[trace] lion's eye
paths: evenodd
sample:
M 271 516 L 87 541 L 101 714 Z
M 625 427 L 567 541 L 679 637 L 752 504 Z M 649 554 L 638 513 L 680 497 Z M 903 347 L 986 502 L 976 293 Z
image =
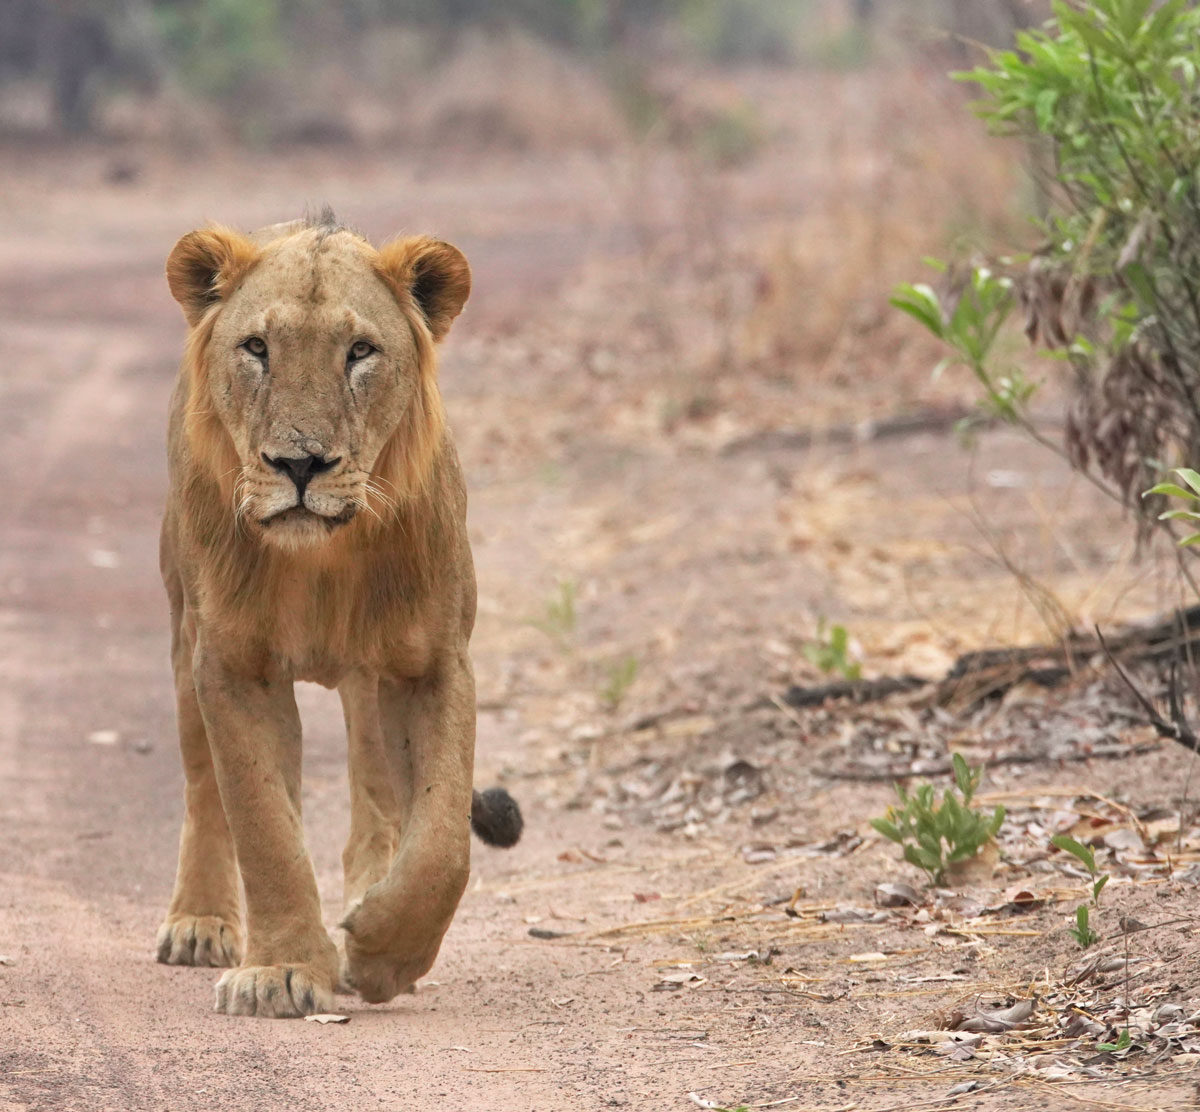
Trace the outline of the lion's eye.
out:
M 262 360 L 266 359 L 268 352 L 267 344 L 263 339 L 257 336 L 251 336 L 242 343 L 240 347 L 256 358 Z
M 359 340 L 350 347 L 348 354 L 347 361 L 351 363 L 359 361 L 366 358 L 377 350 L 371 343 L 363 340 Z

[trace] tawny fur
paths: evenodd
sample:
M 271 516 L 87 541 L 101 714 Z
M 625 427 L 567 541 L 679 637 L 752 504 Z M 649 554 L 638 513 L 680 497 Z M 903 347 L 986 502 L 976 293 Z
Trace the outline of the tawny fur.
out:
M 465 489 L 438 392 L 435 348 L 470 293 L 470 269 L 456 248 L 421 236 L 374 248 L 355 234 L 327 222 L 277 225 L 249 236 L 218 227 L 183 236 L 169 258 L 166 276 L 191 328 L 171 408 L 169 435 L 170 490 L 162 537 L 162 569 L 172 609 L 173 657 L 187 792 L 175 894 L 159 935 L 160 961 L 236 966 L 218 982 L 218 1011 L 286 1017 L 328 1008 L 338 976 L 369 1000 L 383 1000 L 406 988 L 431 966 L 467 880 L 474 731 L 474 688 L 467 648 L 475 613 L 475 582 L 465 530 Z M 300 823 L 299 734 L 292 684 L 300 678 L 339 688 L 350 740 L 351 832 L 345 853 L 346 939 L 340 963 L 325 929 Z M 275 461 L 312 457 L 323 470 L 305 486 L 291 484 Z M 238 896 L 239 874 L 247 896 L 245 944 Z M 373 351 L 357 363 L 348 353 L 358 339 Z

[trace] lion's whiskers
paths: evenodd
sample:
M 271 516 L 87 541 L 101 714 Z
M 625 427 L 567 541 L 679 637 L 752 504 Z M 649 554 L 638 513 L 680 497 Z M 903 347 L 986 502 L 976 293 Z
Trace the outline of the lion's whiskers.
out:
M 247 510 L 253 498 L 253 491 L 245 490 L 249 482 L 250 476 L 246 468 L 242 466 L 225 473 L 227 475 L 235 471 L 239 473 L 233 484 L 231 494 L 231 505 L 236 532 L 240 535 L 244 535 L 244 524 Z
M 398 515 L 398 506 L 396 500 L 384 492 L 372 479 L 368 478 L 362 484 L 363 488 L 368 496 L 374 496 L 386 509 L 392 517 Z M 382 524 L 383 519 L 374 508 L 369 506 L 369 498 L 364 498 L 361 503 L 372 512 Z
M 370 503 L 367 498 L 354 498 L 350 501 L 355 505 L 369 513 L 376 518 L 377 521 L 383 524 L 383 519 Z

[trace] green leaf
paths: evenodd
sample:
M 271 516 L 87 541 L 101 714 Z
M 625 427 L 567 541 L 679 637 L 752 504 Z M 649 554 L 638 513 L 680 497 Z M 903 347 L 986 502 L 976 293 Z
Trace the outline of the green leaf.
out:
M 1107 873 L 1100 876 L 1093 886 L 1093 902 L 1098 904 L 1098 899 L 1101 892 L 1109 881 L 1110 877 Z
M 951 753 L 951 759 L 955 781 L 960 791 L 968 799 L 973 790 L 971 771 L 966 761 L 959 752 Z
M 1051 843 L 1057 848 L 1071 854 L 1084 864 L 1089 873 L 1094 875 L 1096 871 L 1094 853 L 1091 848 L 1085 846 L 1066 835 L 1056 835 L 1051 838 Z
M 940 861 L 941 857 L 941 839 L 939 835 L 928 830 L 920 829 L 927 824 L 919 819 L 917 841 L 920 848 Z M 931 821 L 928 825 L 932 825 Z
M 1180 519 L 1187 520 L 1200 521 L 1200 512 L 1181 510 L 1170 510 L 1157 515 L 1157 520 L 1175 520 Z
M 937 337 L 943 338 L 945 334 L 942 311 L 937 295 L 928 285 L 901 283 L 890 299 L 890 304 L 912 317 L 922 324 Z
M 933 875 L 939 875 L 942 869 L 942 859 L 939 855 L 910 844 L 905 847 L 904 855 L 906 861 L 923 869 Z
M 1050 131 L 1054 113 L 1059 97 L 1058 90 L 1050 88 L 1041 91 L 1036 98 L 1034 103 L 1035 117 L 1039 130 L 1045 133 Z
M 1142 497 L 1147 497 L 1153 495 L 1161 495 L 1182 498 L 1194 501 L 1200 500 L 1200 496 L 1173 483 L 1167 482 L 1162 482 L 1143 492 Z
M 1194 498 L 1200 495 L 1200 473 L 1190 468 L 1176 468 L 1174 471 L 1191 489 L 1195 494 L 1190 496 Z
M 886 819 L 874 818 L 870 820 L 870 824 L 875 830 L 886 838 L 898 844 L 902 844 L 904 839 L 900 829 Z
M 1096 1043 L 1097 1050 L 1104 1052 L 1118 1052 L 1129 1048 L 1132 1042 L 1129 1027 L 1125 1027 L 1122 1031 L 1116 1043 Z

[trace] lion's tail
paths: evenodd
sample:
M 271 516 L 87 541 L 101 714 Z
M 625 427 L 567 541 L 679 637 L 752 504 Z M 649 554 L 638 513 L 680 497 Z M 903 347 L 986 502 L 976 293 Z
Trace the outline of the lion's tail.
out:
M 518 803 L 503 787 L 493 787 L 482 792 L 473 791 L 470 821 L 473 832 L 484 842 L 495 847 L 508 848 L 517 843 L 523 830 L 524 822 Z

